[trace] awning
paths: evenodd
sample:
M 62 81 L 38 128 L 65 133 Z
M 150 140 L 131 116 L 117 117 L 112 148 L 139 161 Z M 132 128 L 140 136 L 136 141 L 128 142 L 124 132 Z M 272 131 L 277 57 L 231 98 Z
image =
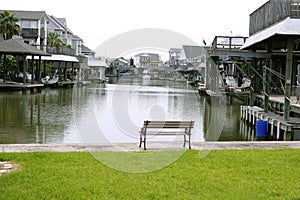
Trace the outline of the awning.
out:
M 101 59 L 95 59 L 89 58 L 88 61 L 88 66 L 91 67 L 104 67 L 108 68 L 108 64 L 107 66 L 106 62 Z
M 268 28 L 257 33 L 248 38 L 245 43 L 241 48 L 243 51 L 243 49 L 247 49 L 256 44 L 266 40 L 276 35 L 300 35 L 300 19 L 294 18 L 289 18 L 288 16 L 288 18 L 278 23 L 273 25 Z
M 57 54 L 59 55 L 55 54 L 52 54 L 51 58 L 50 56 L 41 56 L 41 60 L 50 61 L 56 61 L 69 62 L 73 62 L 77 63 L 79 62 L 77 58 L 73 56 L 63 55 Z M 34 56 L 34 60 L 39 60 L 39 57 L 38 56 Z M 27 56 L 28 61 L 29 60 L 32 59 L 32 56 Z

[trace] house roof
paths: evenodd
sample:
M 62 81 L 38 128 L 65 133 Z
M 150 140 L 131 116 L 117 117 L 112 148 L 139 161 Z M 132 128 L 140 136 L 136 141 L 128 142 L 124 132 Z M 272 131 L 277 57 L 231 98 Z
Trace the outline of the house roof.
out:
M 93 67 L 108 67 L 106 63 L 103 59 L 91 58 L 89 58 L 88 61 L 88 66 Z
M 67 26 L 64 18 L 56 18 L 56 17 L 52 15 L 50 16 L 49 17 L 49 18 L 57 27 L 58 28 L 66 31 L 72 33 L 72 32 Z
M 123 58 L 118 58 L 114 60 L 111 62 L 115 62 L 118 61 L 123 63 L 128 64 L 131 62 Z
M 30 11 L 14 10 L 8 10 L 10 13 L 15 14 L 18 19 L 22 19 L 35 20 L 40 20 L 43 16 L 47 16 L 45 12 L 46 11 Z M 4 11 L 5 10 L 0 10 L 0 12 Z
M 248 49 L 252 46 L 263 41 L 268 39 L 276 35 L 296 35 L 300 36 L 300 28 L 299 30 L 300 24 L 300 19 L 287 17 L 285 20 L 284 20 L 265 29 L 253 35 L 247 39 L 245 43 L 241 48 L 242 49 Z
M 183 45 L 184 52 L 187 59 L 194 59 L 199 57 L 204 54 L 207 50 L 206 51 L 205 47 L 201 46 L 191 46 Z
M 83 41 L 84 40 L 79 37 L 80 36 L 74 35 L 72 35 L 72 39 L 75 40 Z
M 81 51 L 83 53 L 93 53 L 93 51 L 86 46 L 84 45 L 82 45 L 81 48 L 82 48 Z
M 58 54 L 54 54 L 50 57 L 43 56 L 42 55 L 41 60 L 51 61 L 55 61 L 70 62 L 78 63 L 79 62 L 77 58 L 73 56 L 63 55 Z M 34 60 L 38 60 L 39 58 L 36 56 L 34 56 Z M 27 59 L 31 59 L 31 57 L 29 56 L 27 56 Z
M 183 49 L 177 48 L 172 48 L 168 51 L 171 52 L 176 52 L 180 53 L 182 50 Z
M 28 55 L 45 56 L 51 56 L 51 55 L 40 50 L 28 44 L 24 43 L 24 41 L 22 40 L 21 40 L 12 39 L 1 42 L 0 43 L 0 53 L 6 54 L 19 55 Z

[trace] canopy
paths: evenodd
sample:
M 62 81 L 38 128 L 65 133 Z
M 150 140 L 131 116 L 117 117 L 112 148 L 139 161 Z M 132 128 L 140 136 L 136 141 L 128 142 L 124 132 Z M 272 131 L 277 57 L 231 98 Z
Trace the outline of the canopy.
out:
M 73 62 L 77 63 L 79 62 L 77 58 L 73 56 L 62 55 L 58 54 L 59 55 L 55 54 L 51 54 L 53 55 L 50 57 L 43 56 L 42 55 L 41 60 L 52 61 L 56 61 L 69 62 Z M 38 56 L 34 56 L 34 60 L 38 60 L 39 58 Z M 31 56 L 27 56 L 27 59 L 31 59 Z
M 276 35 L 300 35 L 300 28 L 299 30 L 300 24 L 300 19 L 298 18 L 289 18 L 288 16 L 288 18 L 274 25 L 253 35 L 247 39 L 245 43 L 241 48 L 242 49 L 247 49 L 256 44 L 266 40 Z
M 19 55 L 26 55 L 45 56 L 49 56 L 51 55 L 40 50 L 35 47 L 25 43 L 24 42 L 23 40 L 12 39 L 1 42 L 0 43 L 0 54 L 3 53 L 1 54 Z

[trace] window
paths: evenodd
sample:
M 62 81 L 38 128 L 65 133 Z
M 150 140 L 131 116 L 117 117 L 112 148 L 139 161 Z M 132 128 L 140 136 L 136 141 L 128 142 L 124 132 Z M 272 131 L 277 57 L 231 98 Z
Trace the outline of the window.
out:
M 22 20 L 21 23 L 21 27 L 24 28 L 37 29 L 38 27 L 38 22 L 37 21 L 29 20 Z
M 291 7 L 291 16 L 295 16 L 300 17 L 300 0 L 292 0 Z

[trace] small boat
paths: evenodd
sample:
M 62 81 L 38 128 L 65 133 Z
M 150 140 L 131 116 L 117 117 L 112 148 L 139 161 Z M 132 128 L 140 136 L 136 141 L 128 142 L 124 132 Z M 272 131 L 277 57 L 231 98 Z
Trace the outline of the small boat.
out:
M 46 85 L 50 85 L 49 86 L 57 84 L 59 80 L 59 76 L 57 75 L 52 76 L 54 77 L 47 76 L 44 78 L 42 78 L 41 82 Z

